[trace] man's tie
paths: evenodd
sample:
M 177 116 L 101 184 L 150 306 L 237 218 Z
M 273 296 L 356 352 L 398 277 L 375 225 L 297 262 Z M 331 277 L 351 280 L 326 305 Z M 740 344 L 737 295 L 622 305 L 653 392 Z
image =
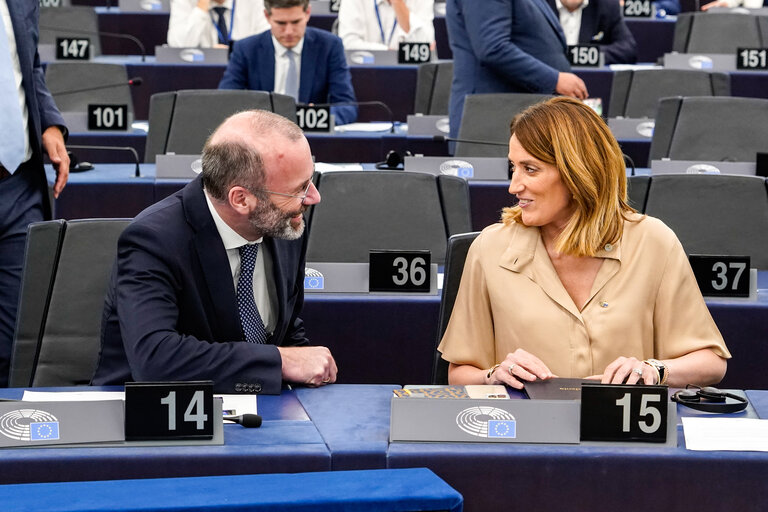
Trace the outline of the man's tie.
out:
M 246 341 L 252 343 L 259 343 L 263 344 L 267 342 L 267 335 L 266 330 L 255 303 L 253 287 L 253 274 L 258 251 L 258 244 L 247 244 L 239 248 L 241 263 L 240 273 L 237 286 L 237 297 L 238 309 L 242 328 Z
M 291 96 L 298 101 L 299 83 L 299 79 L 295 57 L 296 57 L 295 53 L 291 50 L 287 50 L 285 55 L 288 59 L 288 68 L 286 76 L 285 89 L 285 94 Z
M 226 7 L 219 6 L 217 7 L 213 7 L 213 11 L 216 13 L 217 17 L 216 23 L 218 28 L 218 42 L 221 44 L 229 44 L 228 30 L 225 18 L 225 14 L 227 9 Z
M 27 135 L 24 131 L 24 127 L 17 86 L 15 80 L 7 33 L 4 24 L 0 21 L 0 129 L 3 139 L 0 145 L 0 163 L 10 174 L 14 173 L 22 162 L 25 155 L 25 139 Z

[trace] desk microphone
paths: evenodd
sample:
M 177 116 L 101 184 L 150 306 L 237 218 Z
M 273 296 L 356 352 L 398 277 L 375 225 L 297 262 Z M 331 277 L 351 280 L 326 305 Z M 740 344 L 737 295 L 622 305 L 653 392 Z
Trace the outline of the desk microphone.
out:
M 104 146 L 82 145 L 74 145 L 66 144 L 67 149 L 103 150 L 108 151 L 129 151 L 133 156 L 135 164 L 135 177 L 141 177 L 139 162 L 140 163 L 138 154 L 135 148 L 128 146 Z M 91 170 L 87 168 L 76 168 L 71 170 L 75 172 L 82 170 Z M 71 160 L 77 164 L 76 159 Z
M 223 419 L 234 422 L 241 425 L 246 428 L 259 428 L 262 424 L 262 417 L 257 414 L 241 414 L 243 415 L 231 416 L 224 416 Z
M 394 122 L 395 124 L 394 114 L 390 107 L 384 102 L 376 100 L 371 101 L 351 102 L 318 103 L 313 103 L 312 106 L 332 107 L 341 106 L 376 106 L 381 108 L 386 111 L 391 124 L 390 133 L 394 133 Z
M 126 86 L 141 86 L 144 80 L 140 77 L 134 77 L 126 81 L 118 82 L 114 83 L 82 88 L 51 92 L 52 96 L 60 96 L 97 90 L 121 87 Z
M 70 28 L 62 29 L 64 28 L 39 25 L 39 31 L 58 32 L 65 34 L 71 33 L 74 34 L 111 37 L 121 39 L 131 40 L 139 49 L 141 53 L 141 61 L 145 63 L 146 55 L 146 49 L 142 42 L 137 38 L 129 34 L 99 31 L 82 30 Z
M 449 137 L 441 135 L 433 135 L 433 141 L 440 142 L 456 142 L 478 144 L 487 145 L 508 147 L 508 142 L 499 142 L 478 140 L 458 138 Z

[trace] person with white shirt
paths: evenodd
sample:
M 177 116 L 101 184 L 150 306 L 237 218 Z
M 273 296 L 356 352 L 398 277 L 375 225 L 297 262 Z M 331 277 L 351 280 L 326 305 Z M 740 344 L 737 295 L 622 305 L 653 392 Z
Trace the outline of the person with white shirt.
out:
M 351 77 L 340 38 L 326 31 L 307 26 L 311 13 L 309 0 L 264 0 L 266 18 L 270 26 L 270 31 L 238 41 L 235 45 L 225 73 L 219 84 L 219 89 L 241 89 L 270 91 L 293 96 L 299 104 L 331 104 L 331 111 L 338 125 L 354 122 L 357 117 L 356 99 L 351 81 Z
M 435 40 L 433 23 L 434 13 L 434 0 L 342 0 L 338 15 L 338 34 L 347 50 L 378 50 L 397 49 L 400 42 L 426 42 L 434 45 Z
M 170 15 L 167 39 L 168 45 L 172 47 L 194 47 L 198 48 L 227 47 L 230 42 L 263 32 L 269 29 L 264 13 L 263 0 L 171 0 Z
M 214 132 L 203 147 L 201 175 L 181 190 L 140 213 L 119 237 L 116 263 L 106 296 L 101 351 L 93 385 L 121 385 L 128 381 L 168 381 L 213 380 L 214 392 L 279 394 L 283 382 L 320 386 L 336 381 L 336 363 L 327 347 L 310 346 L 301 317 L 307 237 L 303 214 L 322 199 L 312 181 L 314 166 L 308 142 L 296 124 L 277 114 L 255 110 L 231 115 Z

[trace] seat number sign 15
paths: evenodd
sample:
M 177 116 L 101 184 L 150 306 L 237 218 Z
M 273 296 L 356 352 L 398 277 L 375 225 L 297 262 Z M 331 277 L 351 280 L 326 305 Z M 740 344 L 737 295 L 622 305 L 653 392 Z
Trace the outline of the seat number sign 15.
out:
M 189 382 L 147 382 L 125 383 L 125 435 L 128 440 L 210 439 L 213 437 L 214 416 L 213 411 L 213 381 L 193 381 Z
M 665 443 L 667 436 L 668 391 L 667 386 L 631 385 L 603 385 L 597 384 L 583 384 L 581 392 L 581 427 L 580 436 L 582 441 L 620 441 Z
M 374 292 L 430 292 L 430 275 L 431 255 L 429 251 L 371 251 L 370 255 L 369 276 L 369 291 Z

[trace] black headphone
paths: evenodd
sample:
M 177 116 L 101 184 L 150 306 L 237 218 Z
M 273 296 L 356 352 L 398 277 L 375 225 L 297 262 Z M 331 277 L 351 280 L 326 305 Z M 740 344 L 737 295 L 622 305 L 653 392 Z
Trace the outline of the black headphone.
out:
M 701 411 L 715 413 L 732 413 L 741 411 L 747 408 L 748 402 L 746 398 L 730 393 L 725 392 L 713 387 L 700 387 L 688 384 L 685 389 L 678 391 L 672 395 L 672 400 L 690 408 Z M 737 401 L 728 403 L 726 398 L 730 398 Z
M 404 157 L 394 150 L 390 150 L 385 157 L 385 161 L 379 162 L 375 164 L 376 169 L 387 170 L 399 170 L 403 169 L 404 161 Z M 404 156 L 413 156 L 410 151 L 406 151 Z

